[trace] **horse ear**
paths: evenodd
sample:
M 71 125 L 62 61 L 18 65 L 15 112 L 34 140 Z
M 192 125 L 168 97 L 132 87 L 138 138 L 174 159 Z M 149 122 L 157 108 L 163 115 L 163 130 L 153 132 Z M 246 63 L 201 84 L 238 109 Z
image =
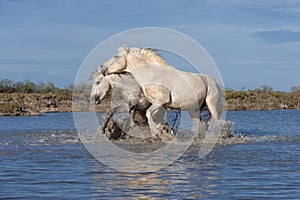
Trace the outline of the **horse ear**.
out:
M 100 65 L 99 67 L 98 65 L 97 71 L 100 72 L 101 72 L 102 65 Z
M 127 51 L 128 49 L 125 43 L 124 45 L 123 43 L 122 48 Z
M 108 72 L 107 68 L 103 67 L 102 66 L 101 64 L 97 69 L 98 72 L 105 76 L 106 74 L 107 76 Z
M 124 43 L 123 46 L 118 48 L 118 50 L 120 54 L 124 54 L 128 52 L 128 49 L 126 45 Z

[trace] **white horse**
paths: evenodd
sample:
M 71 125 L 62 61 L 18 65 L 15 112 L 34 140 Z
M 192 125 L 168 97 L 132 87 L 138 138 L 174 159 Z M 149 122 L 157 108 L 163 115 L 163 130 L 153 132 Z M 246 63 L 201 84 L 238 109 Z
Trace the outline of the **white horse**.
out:
M 112 103 L 113 108 L 111 110 L 108 114 L 107 118 L 103 122 L 100 129 L 104 132 L 111 117 L 116 113 L 125 113 L 130 112 L 131 120 L 131 126 L 135 125 L 135 114 L 145 115 L 146 109 L 150 106 L 150 102 L 146 99 L 140 87 L 133 77 L 130 73 L 117 74 L 113 74 L 105 76 L 97 71 L 91 75 L 92 87 L 90 97 L 93 102 L 99 105 L 103 99 L 108 95 L 111 88 L 118 92 L 118 98 L 113 100 L 118 100 L 118 102 Z
M 126 72 L 131 73 L 140 86 L 146 98 L 151 104 L 146 113 L 151 132 L 155 134 L 161 129 L 162 124 L 156 123 L 153 117 L 153 113 L 162 107 L 168 109 L 176 109 L 188 111 L 191 117 L 196 125 L 202 125 L 200 118 L 200 113 L 203 109 L 208 108 L 210 114 L 209 118 L 210 124 L 220 119 L 223 108 L 222 93 L 221 89 L 215 80 L 211 77 L 207 75 L 190 73 L 177 70 L 166 62 L 154 51 L 150 49 L 133 48 L 129 49 L 125 46 L 118 48 L 119 52 L 99 67 L 99 71 L 104 75 L 115 74 Z

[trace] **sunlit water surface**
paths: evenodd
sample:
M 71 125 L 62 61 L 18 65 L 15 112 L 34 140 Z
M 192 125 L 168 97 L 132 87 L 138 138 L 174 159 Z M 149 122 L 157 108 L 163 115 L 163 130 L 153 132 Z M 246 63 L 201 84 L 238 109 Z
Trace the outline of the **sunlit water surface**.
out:
M 237 137 L 237 141 L 232 141 L 224 145 L 217 145 L 204 159 L 199 159 L 198 154 L 199 149 L 195 147 L 191 148 L 175 162 L 159 171 L 151 173 L 129 173 L 119 172 L 104 165 L 93 157 L 85 148 L 80 141 L 76 131 L 71 113 L 51 113 L 36 117 L 0 117 L 0 161 L 1 165 L 0 176 L 0 198 L 12 198 L 29 199 L 36 198 L 97 199 L 101 198 L 108 199 L 134 199 L 138 198 L 179 199 L 205 198 L 210 199 L 224 199 L 241 198 L 246 199 L 259 197 L 263 198 L 300 199 L 300 111 L 292 110 L 285 111 L 243 111 L 227 112 L 227 120 L 233 121 L 233 132 L 237 135 L 243 135 L 243 139 Z

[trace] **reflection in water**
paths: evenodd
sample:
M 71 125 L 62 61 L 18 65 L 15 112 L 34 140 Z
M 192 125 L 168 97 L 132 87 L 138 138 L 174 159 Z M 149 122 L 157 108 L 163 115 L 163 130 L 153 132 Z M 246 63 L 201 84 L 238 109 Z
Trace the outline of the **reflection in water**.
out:
M 157 172 L 147 173 L 126 173 L 114 171 L 102 166 L 100 169 L 98 164 L 92 166 L 91 172 L 93 171 L 92 176 L 93 186 L 92 190 L 95 197 L 111 197 L 113 196 L 125 198 L 138 198 L 142 199 L 161 198 L 199 198 L 205 196 L 215 195 L 218 194 L 217 185 L 219 178 L 219 172 L 213 169 L 219 169 L 213 158 L 209 158 L 200 160 L 197 155 L 198 149 L 194 148 L 189 150 L 182 158 L 165 168 Z M 106 173 L 103 173 L 103 168 L 106 168 Z

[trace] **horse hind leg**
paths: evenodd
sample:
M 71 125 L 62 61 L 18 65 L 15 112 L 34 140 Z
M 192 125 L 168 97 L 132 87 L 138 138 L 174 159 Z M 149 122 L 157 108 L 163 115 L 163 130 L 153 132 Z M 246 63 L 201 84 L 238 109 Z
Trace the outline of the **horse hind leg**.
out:
M 213 123 L 215 121 L 219 121 L 223 109 L 222 96 L 222 92 L 216 81 L 210 78 L 208 80 L 209 90 L 206 97 L 205 102 L 211 115 L 210 121 Z
M 214 92 L 211 93 L 207 96 L 206 101 L 207 106 L 211 116 L 208 122 L 208 129 L 212 130 L 214 129 L 216 130 L 221 128 L 223 123 L 220 119 L 223 108 L 222 99 L 221 93 L 219 92 L 220 90 L 215 89 Z
M 199 110 L 198 112 L 196 111 L 190 111 L 192 110 L 188 111 L 189 114 L 192 119 L 193 125 L 193 129 L 192 131 L 194 135 L 194 137 L 196 136 L 200 138 L 203 138 L 204 135 L 206 130 L 206 126 L 205 125 L 201 119 L 199 115 L 200 115 Z
M 217 102 L 211 101 L 208 99 L 207 105 L 208 103 L 208 108 L 210 115 L 208 119 L 209 124 L 211 124 L 221 119 L 220 118 L 221 113 L 219 109 L 218 108 Z
M 206 102 L 203 103 L 205 104 L 200 107 L 200 120 L 202 123 L 205 128 L 206 126 L 206 130 L 208 127 L 208 123 L 211 118 L 211 114 L 206 104 Z

